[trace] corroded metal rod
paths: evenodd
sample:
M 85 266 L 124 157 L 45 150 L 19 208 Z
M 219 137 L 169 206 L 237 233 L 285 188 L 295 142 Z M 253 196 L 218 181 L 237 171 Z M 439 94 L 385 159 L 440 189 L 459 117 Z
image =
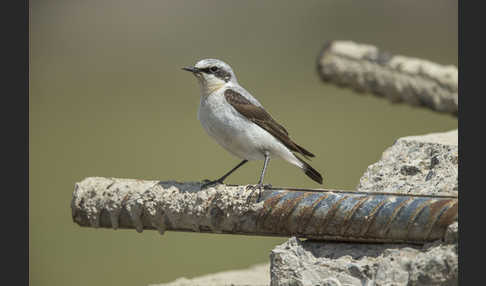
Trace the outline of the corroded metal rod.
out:
M 256 201 L 258 194 L 245 186 L 233 186 L 221 185 L 200 190 L 201 183 L 184 183 L 106 178 L 87 178 L 76 184 L 71 205 L 73 220 L 81 226 L 113 228 L 134 228 L 141 233 L 145 229 L 156 229 L 162 234 L 165 230 L 275 236 L 294 236 L 322 240 L 360 241 L 367 242 L 397 242 L 420 243 L 442 239 L 448 226 L 458 219 L 458 197 L 447 197 L 419 196 L 385 193 L 364 193 L 328 190 L 296 190 L 276 188 L 263 190 L 260 201 Z
M 333 41 L 326 44 L 322 50 L 317 61 L 317 67 L 318 73 L 323 81 L 332 83 L 341 86 L 349 87 L 359 92 L 370 92 L 376 95 L 385 97 L 394 102 L 402 101 L 412 105 L 423 105 L 440 112 L 447 112 L 457 115 L 458 109 L 458 72 L 457 67 L 440 65 L 426 60 L 391 54 L 380 50 L 375 46 L 356 43 L 349 41 Z

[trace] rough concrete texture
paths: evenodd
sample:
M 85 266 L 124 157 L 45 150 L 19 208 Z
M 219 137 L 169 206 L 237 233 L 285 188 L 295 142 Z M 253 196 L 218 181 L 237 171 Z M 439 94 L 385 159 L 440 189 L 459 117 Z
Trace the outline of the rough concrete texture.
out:
M 361 179 L 357 189 L 358 191 L 369 192 L 386 192 L 409 193 L 429 195 L 450 195 L 457 196 L 458 192 L 458 134 L 457 129 L 449 132 L 428 134 L 424 136 L 416 136 L 404 137 L 397 140 L 394 145 L 389 148 L 383 153 L 382 157 L 377 163 L 370 165 Z
M 359 92 L 370 92 L 378 96 L 383 96 L 394 102 L 402 101 L 412 105 L 423 105 L 437 111 L 446 112 L 457 114 L 458 108 L 458 72 L 457 67 L 440 65 L 426 60 L 395 55 L 380 50 L 375 46 L 356 43 L 351 41 L 332 41 L 325 45 L 318 59 L 318 73 L 323 81 L 333 83 L 339 86 L 349 87 Z
M 89 177 L 76 184 L 71 204 L 73 220 L 82 226 L 122 228 L 135 228 L 139 233 L 146 229 L 156 229 L 162 234 L 168 229 L 181 231 L 208 232 L 220 233 L 224 231 L 229 232 L 243 232 L 253 228 L 257 210 L 262 208 L 262 203 L 249 203 L 249 199 L 257 195 L 257 191 L 253 193 L 245 186 L 231 186 L 219 185 L 201 190 L 201 183 L 180 183 L 172 181 L 167 182 L 148 180 L 122 179 L 116 178 Z
M 335 285 L 458 285 L 458 221 L 448 226 L 443 242 L 439 240 L 425 245 L 385 244 L 328 243 L 312 241 L 301 241 L 295 237 L 274 249 L 271 254 L 271 286 L 296 285 Z M 448 132 L 400 138 L 394 145 L 384 152 L 382 159 L 369 167 L 360 182 L 359 190 L 369 192 L 394 191 L 404 193 L 417 193 L 431 195 L 458 195 L 457 174 L 458 165 L 457 130 Z
M 327 285 L 425 285 L 457 285 L 458 266 L 457 253 L 457 244 L 429 244 L 422 247 L 409 245 L 374 244 L 327 243 L 308 241 L 301 241 L 295 237 L 276 247 L 271 254 L 271 286 L 295 285 L 304 286 Z
M 270 283 L 270 275 L 269 271 L 270 267 L 269 262 L 264 264 L 260 264 L 254 265 L 246 269 L 227 271 L 200 276 L 192 279 L 188 279 L 183 277 L 175 280 L 169 283 L 159 284 L 152 284 L 148 286 L 230 286 L 228 285 L 237 286 L 268 286 Z

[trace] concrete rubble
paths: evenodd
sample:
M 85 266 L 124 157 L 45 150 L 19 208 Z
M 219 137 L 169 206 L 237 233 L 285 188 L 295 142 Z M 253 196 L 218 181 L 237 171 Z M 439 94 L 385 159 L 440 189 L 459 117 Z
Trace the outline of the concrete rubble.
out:
M 244 270 L 223 272 L 199 277 L 192 279 L 180 278 L 168 284 L 160 284 L 160 286 L 227 285 L 264 285 L 279 286 L 296 285 L 300 286 L 383 285 L 458 285 L 458 222 L 454 222 L 447 230 L 444 241 L 436 241 L 422 245 L 327 242 L 298 239 L 294 237 L 273 249 L 270 255 L 270 274 L 264 270 L 268 265 L 260 265 Z M 458 149 L 457 130 L 448 132 L 400 138 L 384 152 L 380 161 L 368 167 L 357 188 L 359 191 L 374 192 L 386 192 L 414 193 L 432 195 L 458 195 L 457 173 L 458 169 Z
M 447 230 L 444 241 L 437 241 L 423 245 L 397 244 L 366 244 L 302 241 L 294 237 L 272 250 L 271 257 L 271 286 L 296 285 L 331 285 L 335 286 L 346 285 L 458 285 L 458 222 L 454 222 Z M 358 191 L 375 192 L 388 192 L 415 193 L 431 195 L 458 195 L 458 148 L 457 129 L 449 132 L 399 138 L 395 144 L 384 152 L 380 161 L 368 167 L 358 186 Z
M 458 131 L 454 130 L 449 132 L 439 133 L 434 133 L 422 136 L 412 136 L 400 138 L 390 147 L 384 152 L 381 160 L 374 164 L 370 165 L 361 179 L 357 189 L 359 191 L 370 192 L 378 192 L 411 193 L 429 195 L 450 195 L 457 196 L 458 190 Z
M 326 243 L 309 241 L 301 241 L 294 237 L 283 244 L 276 247 L 271 254 L 271 285 L 300 285 L 304 286 L 327 285 L 451 285 L 457 285 L 458 266 L 457 257 L 457 244 L 444 244 L 438 243 L 426 245 L 422 247 L 410 245 L 388 244 L 368 244 Z

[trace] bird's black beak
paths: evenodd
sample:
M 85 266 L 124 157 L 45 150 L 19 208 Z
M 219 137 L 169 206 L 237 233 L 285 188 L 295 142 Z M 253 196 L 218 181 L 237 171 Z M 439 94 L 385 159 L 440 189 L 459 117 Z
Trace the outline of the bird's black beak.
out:
M 199 69 L 195 67 L 192 67 L 189 66 L 181 68 L 186 71 L 188 71 L 194 73 L 198 73 L 199 71 Z

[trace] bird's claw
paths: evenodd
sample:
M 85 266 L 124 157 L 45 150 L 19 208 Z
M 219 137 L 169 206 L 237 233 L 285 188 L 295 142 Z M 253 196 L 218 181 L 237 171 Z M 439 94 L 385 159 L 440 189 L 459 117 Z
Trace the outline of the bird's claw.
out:
M 253 185 L 249 185 L 246 187 L 248 191 L 249 190 L 253 190 L 253 191 L 257 189 L 268 189 L 272 188 L 272 185 L 270 184 L 257 184 Z
M 261 195 L 264 189 L 268 189 L 272 187 L 272 185 L 270 184 L 265 184 L 259 183 L 255 185 L 249 185 L 245 188 L 247 188 L 247 190 L 252 190 L 252 191 L 248 197 L 248 201 L 249 200 L 253 197 L 254 192 L 258 190 L 258 195 L 257 202 L 260 201 L 261 197 Z

